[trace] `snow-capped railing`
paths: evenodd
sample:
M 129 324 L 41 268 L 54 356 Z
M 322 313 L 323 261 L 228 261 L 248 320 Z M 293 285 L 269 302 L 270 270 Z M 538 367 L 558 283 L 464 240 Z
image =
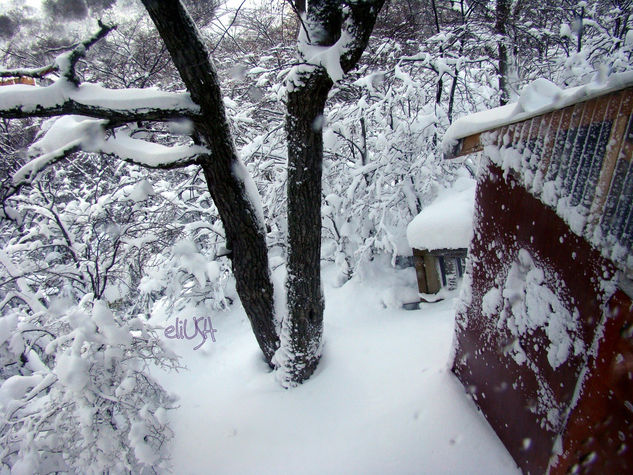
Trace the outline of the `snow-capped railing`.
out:
M 528 191 L 555 210 L 575 234 L 584 237 L 619 268 L 629 274 L 633 273 L 633 256 L 630 251 L 633 244 L 633 168 L 631 164 L 633 145 L 633 88 L 584 102 L 487 133 L 482 139 L 486 155 L 506 172 L 513 173 Z
M 511 173 L 530 193 L 555 210 L 575 234 L 583 237 L 630 277 L 633 273 L 633 169 L 631 162 L 633 154 L 633 87 L 629 87 L 533 117 L 461 138 L 455 149 L 457 156 L 480 150 L 507 173 Z
M 0 86 L 5 86 L 21 84 L 24 85 L 30 85 L 35 86 L 36 82 L 34 78 L 30 77 L 24 77 L 2 78 L 0 77 Z

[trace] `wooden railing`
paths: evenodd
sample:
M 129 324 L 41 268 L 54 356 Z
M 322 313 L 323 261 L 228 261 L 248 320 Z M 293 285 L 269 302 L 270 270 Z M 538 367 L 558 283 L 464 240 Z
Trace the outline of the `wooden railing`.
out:
M 0 86 L 14 85 L 19 84 L 30 85 L 35 86 L 36 84 L 35 79 L 30 77 L 20 77 L 16 78 L 0 78 Z
M 633 273 L 633 168 L 633 87 L 612 93 L 520 122 L 501 127 L 464 140 L 478 138 L 481 145 L 472 149 L 483 148 L 485 154 L 506 173 L 511 173 L 524 187 L 545 204 L 553 208 L 560 217 L 565 220 L 574 233 L 585 238 L 607 258 L 630 277 Z

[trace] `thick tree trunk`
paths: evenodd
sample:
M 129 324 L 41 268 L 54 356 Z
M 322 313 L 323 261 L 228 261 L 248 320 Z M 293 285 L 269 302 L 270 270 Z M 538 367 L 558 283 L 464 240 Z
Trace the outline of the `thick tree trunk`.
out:
M 207 51 L 191 19 L 178 0 L 142 0 L 167 47 L 176 67 L 194 102 L 201 106 L 202 118 L 195 123 L 195 129 L 205 146 L 211 149 L 211 155 L 202 157 L 200 161 L 209 190 L 223 222 L 227 240 L 227 246 L 232 252 L 231 256 L 238 294 L 251 323 L 255 336 L 268 364 L 272 367 L 272 357 L 280 345 L 275 325 L 273 285 L 270 277 L 264 223 L 260 222 L 255 205 L 249 198 L 241 169 L 242 165 L 238 159 L 224 108 L 218 78 Z
M 288 144 L 288 275 L 286 286 L 288 295 L 288 313 L 283 320 L 280 340 L 281 350 L 275 361 L 279 366 L 279 374 L 284 385 L 289 386 L 302 382 L 313 373 L 321 357 L 324 303 L 320 277 L 321 205 L 324 109 L 328 94 L 333 84 L 326 70 L 320 66 L 313 66 L 293 80 L 288 95 L 286 128 Z M 347 52 L 340 57 L 341 67 L 345 73 L 355 66 L 366 46 L 378 13 L 385 0 L 377 0 L 350 4 L 345 27 L 351 40 L 347 45 Z M 329 47 L 341 39 L 341 30 L 345 22 L 340 2 L 333 0 L 310 0 L 305 20 L 308 32 L 306 40 L 311 46 Z
M 284 352 L 282 364 L 283 384 L 300 383 L 311 375 L 318 364 L 321 354 L 324 303 L 320 278 L 321 214 L 321 186 L 323 151 L 323 140 L 322 133 L 324 106 L 333 81 L 321 70 L 307 76 L 303 85 L 288 93 L 286 130 L 288 139 L 288 272 L 287 287 L 288 297 L 288 314 L 283 323 L 281 342 Z

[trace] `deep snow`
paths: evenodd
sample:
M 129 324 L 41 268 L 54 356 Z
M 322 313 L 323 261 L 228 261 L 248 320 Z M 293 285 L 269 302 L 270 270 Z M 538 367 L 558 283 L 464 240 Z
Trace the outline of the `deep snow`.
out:
M 215 344 L 209 339 L 200 350 L 192 351 L 197 341 L 168 340 L 168 344 L 180 354 L 189 370 L 158 375 L 167 389 L 178 394 L 180 407 L 170 413 L 175 434 L 173 469 L 178 474 L 233 473 L 473 473 L 490 474 L 519 473 L 512 459 L 448 368 L 454 325 L 454 299 L 423 305 L 420 310 L 408 311 L 393 307 L 399 303 L 398 295 L 410 294 L 415 278 L 413 269 L 385 271 L 388 263 L 382 262 L 366 269 L 341 288 L 332 287 L 334 268 L 325 269 L 324 289 L 326 298 L 324 355 L 316 373 L 299 388 L 283 390 L 262 360 L 247 319 L 241 308 L 210 315 L 217 330 Z

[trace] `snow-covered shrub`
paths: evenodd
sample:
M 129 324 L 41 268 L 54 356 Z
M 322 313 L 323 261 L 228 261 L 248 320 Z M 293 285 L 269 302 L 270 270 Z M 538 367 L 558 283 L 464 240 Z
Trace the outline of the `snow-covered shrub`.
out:
M 148 365 L 177 368 L 176 356 L 164 347 L 155 330 L 140 318 L 123 321 L 114 314 L 105 302 L 87 296 L 74 306 L 70 298 L 61 296 L 51 300 L 49 309 L 40 303 L 38 297 L 23 287 L 16 299 L 29 300 L 31 304 L 17 306 L 14 311 L 4 316 L 0 342 L 0 359 L 4 364 L 0 370 L 0 428 L 1 464 L 16 473 L 47 473 L 55 471 L 90 473 L 141 471 L 142 467 L 167 468 L 168 443 L 173 435 L 167 424 L 166 411 L 174 407 L 174 399 L 148 374 Z
M 182 190 L 192 179 L 186 174 L 172 176 L 171 183 L 149 181 L 141 170 L 113 165 L 104 157 L 82 154 L 65 167 L 50 170 L 8 201 L 14 222 L 2 221 L 3 248 L 0 254 L 0 347 L 1 463 L 15 471 L 32 472 L 64 471 L 101 473 L 108 470 L 139 472 L 144 467 L 166 470 L 170 435 L 166 412 L 175 402 L 150 375 L 149 368 L 153 365 L 174 369 L 180 367 L 175 355 L 164 347 L 155 328 L 147 323 L 148 300 L 139 298 L 138 289 L 151 257 L 167 249 L 188 225 L 177 218 L 196 214 L 190 207 L 185 210 Z
M 161 471 L 168 470 L 169 442 L 172 435 L 165 412 L 174 406 L 174 401 L 150 375 L 151 365 L 172 369 L 180 367 L 176 355 L 166 349 L 147 317 L 157 299 L 176 308 L 198 302 L 215 309 L 225 308 L 230 301 L 223 292 L 228 278 L 227 259 L 212 260 L 220 245 L 224 243 L 223 231 L 208 195 L 196 189 L 196 177 L 184 172 L 170 174 L 164 179 L 151 181 L 146 171 L 127 166 L 115 166 L 104 157 L 81 154 L 66 167 L 46 171 L 29 188 L 24 188 L 6 203 L 14 222 L 1 222 L 3 248 L 0 252 L 0 374 L 0 464 L 19 473 L 60 471 L 102 473 L 106 471 L 139 473 L 144 467 Z

